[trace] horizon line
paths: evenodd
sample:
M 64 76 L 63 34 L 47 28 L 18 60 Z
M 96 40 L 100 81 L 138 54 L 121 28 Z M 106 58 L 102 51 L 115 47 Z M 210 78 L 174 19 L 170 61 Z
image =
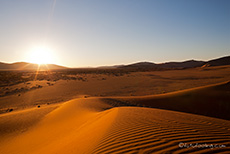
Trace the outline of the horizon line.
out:
M 73 66 L 74 67 L 55 63 L 46 63 L 42 64 L 34 63 L 26 61 L 20 61 L 12 62 L 8 62 L 0 61 L 0 63 L 9 64 L 22 63 L 26 63 L 38 65 L 56 65 L 69 68 L 91 68 L 106 67 L 110 67 L 124 65 L 128 65 L 138 63 L 147 62 L 155 64 L 161 64 L 173 62 L 178 62 L 195 61 L 201 61 L 205 62 L 216 59 L 227 57 L 229 57 L 230 55 L 224 55 L 222 56 L 221 56 L 214 58 L 206 60 L 202 59 L 196 59 L 194 58 L 182 60 L 173 60 L 160 62 L 156 62 L 145 60 L 140 60 L 129 63 L 115 64 L 108 65 L 104 64 L 106 65 L 89 66 L 83 66 L 79 67 Z

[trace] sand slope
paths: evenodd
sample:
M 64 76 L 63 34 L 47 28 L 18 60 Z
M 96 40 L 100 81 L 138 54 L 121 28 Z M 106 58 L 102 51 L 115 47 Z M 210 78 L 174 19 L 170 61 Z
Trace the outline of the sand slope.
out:
M 31 108 L 22 110 L 20 111 L 15 111 L 8 113 L 4 114 L 0 114 L 0 144 L 6 140 L 8 140 L 12 137 L 16 135 L 20 134 L 27 131 L 29 129 L 34 125 L 38 123 L 44 116 L 55 109 L 60 105 L 56 104 L 53 104 L 55 105 L 43 106 L 41 109 L 36 107 Z
M 60 154 L 67 153 L 75 153 L 79 154 L 86 153 L 158 153 L 168 152 L 170 153 L 193 152 L 223 152 L 230 151 L 229 143 L 230 137 L 230 122 L 228 121 L 208 117 L 165 110 L 139 107 L 113 107 L 108 100 L 99 98 L 81 98 L 64 103 L 59 107 L 48 114 L 44 114 L 43 118 L 33 125 L 26 131 L 21 133 L 17 133 L 0 143 L 0 153 L 9 154 L 35 154 L 45 153 L 49 154 L 56 153 Z M 225 144 L 229 147 L 222 148 L 216 148 L 212 149 L 208 148 L 179 148 L 178 144 L 182 142 L 187 143 Z M 0 121 L 6 119 L 9 115 L 0 118 Z
M 120 101 L 125 103 L 137 105 L 157 108 L 171 110 L 176 111 L 180 111 L 188 113 L 192 113 L 197 114 L 209 116 L 223 119 L 230 120 L 230 113 L 229 115 L 230 107 L 230 81 L 206 86 L 191 89 L 173 92 L 165 94 L 145 96 L 116 98 L 117 97 L 113 97 L 114 101 Z
M 132 107 L 122 107 L 118 109 L 118 113 L 116 118 L 109 130 L 94 150 L 93 153 L 162 153 L 166 152 L 170 153 L 175 152 L 175 153 L 186 152 L 196 152 L 201 151 L 201 149 L 195 148 L 179 148 L 178 144 L 182 142 L 185 143 L 190 143 L 229 144 L 230 134 L 230 121 L 219 120 L 212 118 L 187 114 L 171 111 L 162 110 L 158 109 L 153 109 Z M 217 151 L 226 151 L 230 150 L 230 147 L 226 148 L 209 150 L 211 149 L 202 149 L 202 151 L 212 152 Z

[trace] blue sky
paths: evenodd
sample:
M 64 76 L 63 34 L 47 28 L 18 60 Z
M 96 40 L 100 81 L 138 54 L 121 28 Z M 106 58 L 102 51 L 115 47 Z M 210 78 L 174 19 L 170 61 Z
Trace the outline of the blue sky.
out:
M 0 61 L 7 62 L 28 61 L 27 55 L 35 46 L 45 46 L 49 47 L 55 57 L 54 63 L 72 67 L 102 66 L 103 65 L 124 64 L 142 61 L 149 61 L 158 63 L 168 61 L 181 61 L 191 59 L 206 60 L 227 55 L 230 55 L 230 0 L 55 0 L 41 0 L 37 1 L 33 0 L 9 0 L 5 1 L 1 0 L 0 5 Z

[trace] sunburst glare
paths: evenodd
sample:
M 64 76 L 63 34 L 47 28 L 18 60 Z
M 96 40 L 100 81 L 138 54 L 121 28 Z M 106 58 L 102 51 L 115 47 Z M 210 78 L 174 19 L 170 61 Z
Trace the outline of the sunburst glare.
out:
M 50 48 L 42 46 L 38 46 L 40 47 L 36 47 L 31 50 L 28 54 L 27 56 L 27 60 L 32 63 L 43 64 L 49 64 L 54 63 L 55 59 L 55 56 L 53 52 Z

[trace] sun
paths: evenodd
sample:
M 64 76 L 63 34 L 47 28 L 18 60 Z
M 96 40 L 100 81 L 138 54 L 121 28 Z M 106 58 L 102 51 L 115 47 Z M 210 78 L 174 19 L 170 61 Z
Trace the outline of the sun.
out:
M 36 47 L 31 50 L 28 54 L 28 61 L 32 63 L 41 64 L 49 64 L 54 63 L 55 56 L 54 55 L 52 51 L 52 50 L 47 47 L 39 46 L 40 47 Z

